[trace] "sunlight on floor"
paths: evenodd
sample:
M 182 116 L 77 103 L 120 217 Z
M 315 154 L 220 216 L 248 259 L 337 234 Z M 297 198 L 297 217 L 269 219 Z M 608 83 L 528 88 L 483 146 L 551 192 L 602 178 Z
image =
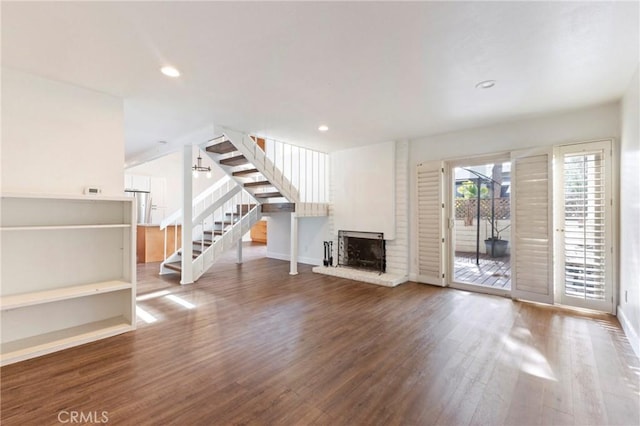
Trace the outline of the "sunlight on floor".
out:
M 153 323 L 157 321 L 157 318 L 150 314 L 150 313 L 143 309 L 138 306 L 136 306 L 136 313 L 137 317 L 141 319 L 147 323 Z
M 169 300 L 175 304 L 190 310 L 196 308 L 196 305 L 188 301 L 181 297 L 171 294 L 171 292 L 167 290 L 162 290 L 141 295 L 136 298 L 137 302 L 142 302 L 162 298 Z M 149 324 L 157 322 L 160 319 L 136 304 L 136 314 L 139 319 Z
M 138 296 L 136 299 L 138 301 L 143 301 L 152 299 L 170 294 L 171 293 L 167 290 L 163 290 L 161 291 L 153 292 Z
M 524 342 L 524 341 L 532 338 L 531 331 L 522 327 L 518 327 L 514 330 L 516 337 L 508 336 L 503 337 L 503 341 L 508 350 L 512 353 L 513 357 L 516 358 L 518 353 L 522 353 L 522 359 L 521 370 L 528 374 L 548 380 L 558 381 L 547 360 L 541 352 L 534 347 Z
M 196 306 L 193 304 L 178 296 L 174 295 L 168 295 L 164 297 L 188 309 L 194 309 Z

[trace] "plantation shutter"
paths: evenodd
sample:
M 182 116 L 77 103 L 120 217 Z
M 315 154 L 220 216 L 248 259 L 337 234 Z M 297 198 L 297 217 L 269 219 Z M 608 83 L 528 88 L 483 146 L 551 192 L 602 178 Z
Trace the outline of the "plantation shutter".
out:
M 552 304 L 554 299 L 553 292 L 553 251 L 552 172 L 552 155 L 550 149 L 520 151 L 512 153 L 512 183 L 511 187 L 512 207 L 512 226 L 514 230 L 512 237 L 512 298 Z
M 417 208 L 418 230 L 418 282 L 444 286 L 443 245 L 443 164 L 438 161 L 419 164 L 417 168 Z
M 561 286 L 561 303 L 587 308 L 613 312 L 611 265 L 613 246 L 611 239 L 611 186 L 610 163 L 611 141 L 578 144 L 560 147 L 556 159 L 558 183 L 558 234 L 556 264 L 556 276 Z

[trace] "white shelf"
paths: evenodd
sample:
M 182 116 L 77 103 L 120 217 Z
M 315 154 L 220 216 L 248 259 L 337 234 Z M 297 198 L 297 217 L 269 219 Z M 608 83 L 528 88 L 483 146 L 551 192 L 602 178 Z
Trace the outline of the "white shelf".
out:
M 0 233 L 2 245 L 0 303 L 0 364 L 5 365 L 126 332 L 135 329 L 136 264 L 135 259 L 135 206 L 131 197 L 22 195 L 2 194 Z
M 118 280 L 59 288 L 51 290 L 12 295 L 0 297 L 0 310 L 7 310 L 63 300 L 94 295 L 132 288 L 132 283 Z
M 124 317 L 116 317 L 85 324 L 78 326 L 1 344 L 0 365 L 5 365 L 34 357 L 43 355 L 64 349 L 126 332 L 134 329 L 133 325 L 127 321 Z
M 129 224 L 92 224 L 90 225 L 61 225 L 39 226 L 30 226 L 0 227 L 0 231 L 32 231 L 55 230 L 63 230 L 86 229 L 98 229 L 121 228 L 129 228 L 132 226 Z
M 122 196 L 87 195 L 57 194 L 20 193 L 1 193 L 1 198 L 35 199 L 64 200 L 98 201 L 131 201 L 132 197 Z

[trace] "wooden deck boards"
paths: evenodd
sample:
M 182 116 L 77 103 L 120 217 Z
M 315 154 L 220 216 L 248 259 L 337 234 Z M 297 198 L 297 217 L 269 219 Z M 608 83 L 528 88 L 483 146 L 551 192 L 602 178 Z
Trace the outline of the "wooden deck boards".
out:
M 476 264 L 476 257 L 475 253 L 463 252 L 456 252 L 455 257 L 455 273 L 454 278 L 456 282 L 461 282 L 510 290 L 511 286 L 511 278 L 510 256 L 498 258 L 492 258 L 484 254 L 480 254 L 479 265 Z

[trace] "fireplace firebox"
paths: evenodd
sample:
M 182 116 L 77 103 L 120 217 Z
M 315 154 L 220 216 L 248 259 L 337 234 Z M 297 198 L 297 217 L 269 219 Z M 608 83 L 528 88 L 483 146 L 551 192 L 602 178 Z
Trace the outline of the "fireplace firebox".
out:
M 384 273 L 386 269 L 386 255 L 384 233 L 349 231 L 340 230 L 338 233 L 338 265 L 379 272 Z

